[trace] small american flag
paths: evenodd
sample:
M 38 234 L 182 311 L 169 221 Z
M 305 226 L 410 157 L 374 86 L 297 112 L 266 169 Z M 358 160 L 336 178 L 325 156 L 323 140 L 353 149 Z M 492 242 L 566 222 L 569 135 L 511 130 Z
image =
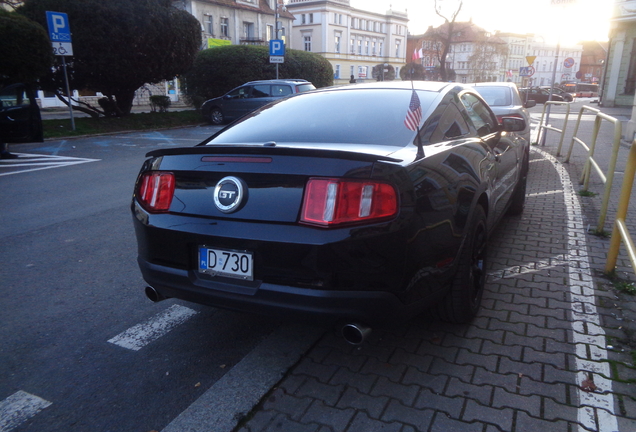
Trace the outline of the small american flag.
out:
M 418 130 L 419 124 L 422 118 L 422 112 L 419 98 L 413 89 L 409 106 L 404 123 L 409 130 L 416 131 Z

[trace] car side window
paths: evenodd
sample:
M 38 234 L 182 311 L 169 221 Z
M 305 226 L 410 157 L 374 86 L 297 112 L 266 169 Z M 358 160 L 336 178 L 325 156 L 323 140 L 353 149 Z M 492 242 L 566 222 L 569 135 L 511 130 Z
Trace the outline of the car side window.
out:
M 256 98 L 269 97 L 270 95 L 270 85 L 254 85 L 251 93 L 250 98 Z
M 25 89 L 21 86 L 16 86 L 18 87 L 3 90 L 0 94 L 0 106 L 6 107 L 21 106 L 30 106 L 30 100 L 27 94 Z
M 292 94 L 292 90 L 290 86 L 286 85 L 272 85 L 272 96 L 282 97 L 285 96 Z
M 493 118 L 488 108 L 475 96 L 469 93 L 464 93 L 461 97 L 462 104 L 463 104 L 478 133 L 481 137 L 494 132 L 497 130 L 497 124 Z
M 249 92 L 250 86 L 243 86 L 233 90 L 226 95 L 232 99 L 236 99 L 245 98 Z
M 440 119 L 435 129 L 431 135 L 429 141 L 431 144 L 458 138 L 462 137 L 468 134 L 470 129 L 469 129 L 468 125 L 456 105 L 451 103 L 445 110 Z

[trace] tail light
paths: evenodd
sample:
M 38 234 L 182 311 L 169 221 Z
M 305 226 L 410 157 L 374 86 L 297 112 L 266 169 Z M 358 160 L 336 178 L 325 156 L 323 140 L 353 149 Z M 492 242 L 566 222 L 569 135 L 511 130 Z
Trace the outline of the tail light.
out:
M 301 223 L 324 226 L 332 226 L 342 224 L 366 223 L 391 218 L 397 214 L 398 206 L 397 194 L 395 188 L 389 184 L 375 181 L 365 181 L 328 178 L 310 178 L 306 187 L 301 214 Z
M 143 174 L 138 184 L 137 198 L 141 205 L 150 213 L 155 213 L 168 212 L 173 198 L 175 186 L 175 178 L 173 173 L 169 172 L 154 171 L 150 171 Z

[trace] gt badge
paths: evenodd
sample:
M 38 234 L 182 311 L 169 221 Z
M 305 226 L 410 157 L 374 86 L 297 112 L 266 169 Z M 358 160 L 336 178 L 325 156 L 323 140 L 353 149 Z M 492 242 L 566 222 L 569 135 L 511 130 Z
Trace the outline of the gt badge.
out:
M 230 213 L 238 210 L 246 197 L 247 188 L 243 181 L 235 177 L 229 176 L 220 180 L 215 187 L 213 196 L 215 205 L 221 212 Z

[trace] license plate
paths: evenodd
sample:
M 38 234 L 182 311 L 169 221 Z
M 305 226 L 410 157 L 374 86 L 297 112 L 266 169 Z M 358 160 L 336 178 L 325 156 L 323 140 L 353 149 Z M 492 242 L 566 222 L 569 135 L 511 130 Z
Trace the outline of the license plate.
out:
M 252 253 L 245 251 L 228 250 L 199 247 L 199 271 L 213 276 L 222 276 L 247 280 L 253 280 L 253 257 Z

